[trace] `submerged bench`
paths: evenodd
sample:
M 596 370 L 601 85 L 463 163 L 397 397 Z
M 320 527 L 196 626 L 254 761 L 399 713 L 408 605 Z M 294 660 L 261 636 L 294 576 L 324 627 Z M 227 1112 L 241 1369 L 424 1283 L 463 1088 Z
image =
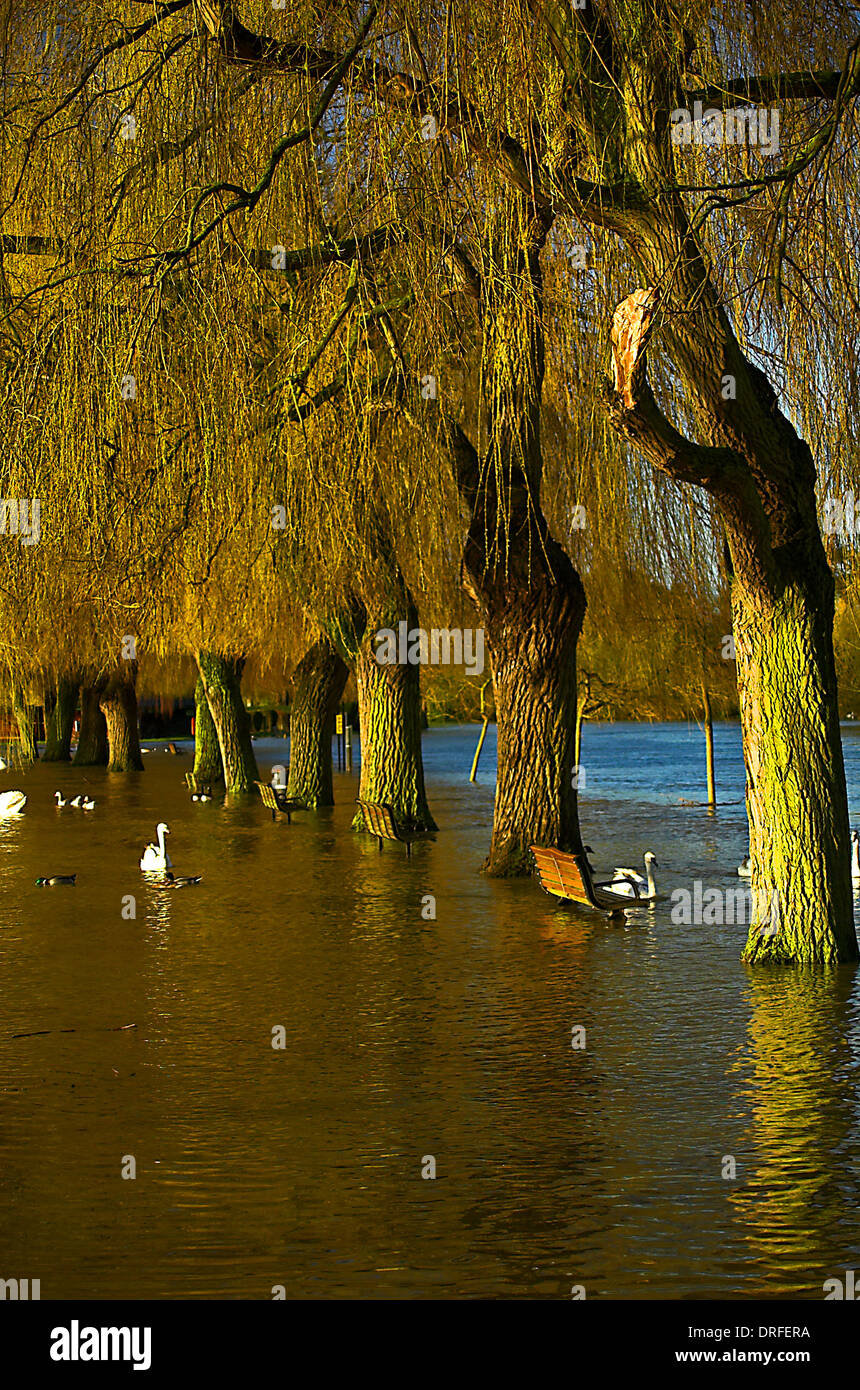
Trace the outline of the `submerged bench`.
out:
M 383 839 L 406 844 L 407 857 L 411 857 L 411 846 L 413 841 L 423 837 L 426 831 L 408 832 L 398 829 L 391 805 L 366 802 L 359 799 L 356 803 L 361 809 L 364 817 L 367 832 L 377 837 L 379 852 L 383 847 Z
M 259 791 L 264 805 L 271 810 L 273 820 L 276 820 L 278 815 L 285 815 L 289 825 L 291 822 L 291 813 L 295 810 L 308 809 L 298 798 L 288 798 L 286 788 L 276 787 L 272 784 L 256 781 L 255 784 Z
M 532 846 L 531 850 L 539 873 L 541 884 L 545 891 L 564 900 L 589 906 L 602 913 L 612 916 L 621 915 L 635 905 L 638 891 L 634 883 L 632 897 L 612 891 L 611 882 L 595 882 L 586 854 L 565 853 L 555 849 Z

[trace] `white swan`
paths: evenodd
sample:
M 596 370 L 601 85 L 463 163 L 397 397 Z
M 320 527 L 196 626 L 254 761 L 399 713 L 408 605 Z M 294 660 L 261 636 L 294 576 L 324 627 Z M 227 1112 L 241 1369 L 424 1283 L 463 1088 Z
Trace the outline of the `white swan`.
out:
M 56 791 L 54 795 L 57 803 L 57 807 L 61 808 L 65 807 L 68 803 L 67 799 L 62 798 L 60 791 Z
M 647 879 L 636 871 L 628 868 L 615 868 L 614 877 L 610 887 L 613 892 L 643 900 L 652 900 L 657 898 L 658 894 L 653 872 L 653 866 L 658 864 L 656 858 L 652 852 L 647 852 L 644 857 Z
M 737 872 L 740 877 L 751 878 L 752 874 L 751 859 L 748 855 L 737 868 Z
M 18 789 L 0 793 L 0 816 L 12 816 L 20 814 L 23 810 L 27 801 L 27 795 Z
M 7 762 L 2 758 L 0 758 L 0 771 L 7 770 L 8 766 Z
M 145 871 L 162 871 L 172 867 L 172 862 L 166 852 L 164 836 L 170 833 L 168 826 L 163 822 L 158 824 L 157 829 L 158 846 L 151 843 L 146 846 L 140 862 L 140 868 Z
M 80 808 L 83 797 L 83 794 L 78 794 L 69 804 L 73 807 Z

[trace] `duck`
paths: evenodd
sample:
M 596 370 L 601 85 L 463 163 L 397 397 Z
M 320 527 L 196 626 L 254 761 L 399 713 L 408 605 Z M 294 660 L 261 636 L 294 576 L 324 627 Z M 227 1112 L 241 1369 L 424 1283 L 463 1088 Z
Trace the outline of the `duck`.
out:
M 144 871 L 161 871 L 172 868 L 172 862 L 166 852 L 164 837 L 170 833 L 169 828 L 165 823 L 161 822 L 156 829 L 158 844 L 156 845 L 151 843 L 146 846 L 140 862 L 140 868 Z
M 659 866 L 654 854 L 649 851 L 644 855 L 644 862 L 647 878 L 630 868 L 616 868 L 610 887 L 613 892 L 643 900 L 655 900 L 658 896 L 657 889 L 653 874 L 653 865 Z
M 60 791 L 56 791 L 54 794 L 57 804 L 58 809 L 66 807 L 68 804 L 68 800 L 63 798 Z
M 737 872 L 739 876 L 747 878 L 752 878 L 751 856 L 747 856 L 737 868 Z
M 79 795 L 72 799 L 69 804 L 75 808 L 80 808 L 83 798 L 83 794 L 79 794 Z
M 27 795 L 18 789 L 0 793 L 0 816 L 10 816 L 19 815 L 23 810 L 27 801 Z
M 76 874 L 71 875 L 58 875 L 47 877 L 40 877 L 35 880 L 35 886 L 51 886 L 66 885 L 75 886 Z
M 95 799 L 85 797 L 82 802 L 82 809 L 85 811 L 90 811 L 94 809 L 96 805 Z
M 175 889 L 198 884 L 201 882 L 202 876 L 176 876 L 168 870 L 165 874 L 165 881 L 157 885 L 161 889 Z

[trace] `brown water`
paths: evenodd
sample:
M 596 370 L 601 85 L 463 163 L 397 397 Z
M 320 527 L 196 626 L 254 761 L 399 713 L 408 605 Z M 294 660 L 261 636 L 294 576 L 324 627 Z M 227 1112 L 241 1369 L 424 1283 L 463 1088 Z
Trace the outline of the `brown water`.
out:
M 50 766 L 0 777 L 0 789 L 21 785 L 31 798 L 21 821 L 0 822 L 0 1278 L 40 1278 L 42 1297 L 267 1297 L 281 1283 L 291 1297 L 566 1297 L 577 1283 L 592 1297 L 822 1296 L 823 1279 L 860 1265 L 860 1021 L 855 973 L 748 975 L 737 959 L 745 929 L 673 926 L 665 905 L 639 910 L 624 929 L 558 906 L 531 883 L 489 883 L 475 872 L 489 839 L 491 788 L 465 781 L 475 731 L 427 735 L 428 782 L 440 833 L 406 856 L 349 831 L 356 779 L 338 776 L 336 810 L 274 825 L 260 803 L 193 805 L 181 779 L 191 760 L 154 753 L 139 778 Z M 737 811 L 721 822 L 663 805 L 584 800 L 589 840 L 602 867 L 654 849 L 671 887 L 705 873 L 728 886 L 745 842 Z M 199 888 L 164 894 L 146 883 L 137 861 L 159 818 L 172 826 L 168 847 L 177 873 L 203 873 Z M 99 801 L 93 814 L 53 809 L 52 791 L 89 789 Z M 37 889 L 37 875 L 77 871 L 76 888 Z M 257 745 L 262 767 L 285 760 L 281 745 Z M 571 1048 L 573 1026 L 586 1026 L 586 1049 Z M 136 1158 L 136 1180 L 121 1178 L 124 1155 Z M 436 897 L 436 921 L 420 915 L 426 894 Z M 137 898 L 136 920 L 122 918 L 125 894 Z M 425 1155 L 436 1157 L 436 1180 L 421 1178 Z M 286 1029 L 286 1049 L 272 1050 L 272 1027 Z M 723 1155 L 735 1157 L 737 1178 L 722 1178 Z

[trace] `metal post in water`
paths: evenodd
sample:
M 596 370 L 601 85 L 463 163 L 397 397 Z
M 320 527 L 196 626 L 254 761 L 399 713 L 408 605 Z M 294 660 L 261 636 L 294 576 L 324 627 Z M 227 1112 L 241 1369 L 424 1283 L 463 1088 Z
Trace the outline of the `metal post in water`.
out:
M 352 731 L 351 726 L 347 724 L 345 727 L 345 769 L 347 773 L 352 773 Z

